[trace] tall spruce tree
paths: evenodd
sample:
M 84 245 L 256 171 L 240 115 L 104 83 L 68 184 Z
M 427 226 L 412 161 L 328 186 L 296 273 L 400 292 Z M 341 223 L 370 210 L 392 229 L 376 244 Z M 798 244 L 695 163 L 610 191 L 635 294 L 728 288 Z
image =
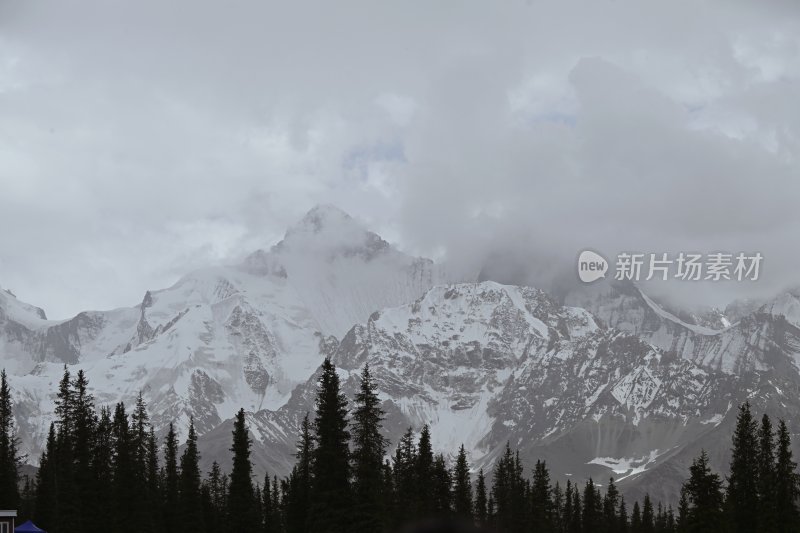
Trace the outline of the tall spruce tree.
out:
M 584 488 L 583 499 L 583 504 L 582 525 L 585 530 L 590 531 L 598 531 L 602 526 L 602 500 L 591 476 Z
M 642 533 L 653 533 L 656 526 L 654 509 L 649 494 L 645 494 L 642 507 Z
M 775 506 L 775 448 L 774 433 L 769 415 L 764 414 L 758 432 L 758 448 L 757 452 L 758 472 L 758 488 L 760 509 L 759 526 L 763 533 L 774 532 L 776 527 Z
M 573 487 L 571 480 L 567 480 L 564 492 L 564 506 L 562 520 L 562 530 L 564 533 L 573 531 L 572 527 L 574 518 L 573 501 Z
M 184 450 L 180 462 L 180 472 L 178 510 L 178 515 L 180 530 L 186 533 L 192 533 L 204 530 L 201 490 L 201 477 L 199 467 L 199 453 L 197 447 L 197 437 L 194 426 L 193 417 L 190 421 L 188 434 Z
M 142 508 L 143 518 L 149 530 L 155 530 L 158 521 L 156 515 L 150 511 L 154 496 L 151 492 L 151 482 L 149 478 L 151 465 L 148 464 L 151 459 L 149 454 L 150 426 L 146 403 L 140 390 L 131 415 L 130 437 L 131 441 L 131 459 L 134 466 L 134 486 L 130 488 L 136 495 L 136 500 Z
M 178 459 L 177 455 L 178 451 L 178 444 L 177 437 L 173 423 L 170 423 L 164 443 L 164 469 L 162 477 L 163 505 L 162 512 L 164 528 L 166 532 L 175 532 L 179 531 L 180 525 L 178 519 L 179 481 Z
M 722 481 L 719 476 L 711 471 L 707 453 L 702 449 L 700 456 L 694 460 L 690 468 L 690 479 L 684 484 L 683 491 L 689 507 L 685 518 L 685 527 L 688 532 L 718 531 L 724 524 Z
M 681 490 L 681 494 L 678 507 L 677 526 L 677 530 L 681 533 L 687 533 L 689 530 L 689 518 L 690 508 L 688 498 L 687 484 L 684 484 Z
M 147 515 L 146 502 L 141 502 L 141 495 L 138 489 L 138 476 L 133 437 L 125 407 L 123 403 L 118 403 L 115 408 L 112 424 L 113 451 L 112 472 L 112 498 L 114 513 L 114 529 L 121 533 L 137 533 L 147 528 Z
M 88 530 L 92 533 L 104 533 L 113 522 L 114 510 L 109 503 L 109 496 L 114 493 L 113 473 L 114 457 L 114 445 L 112 415 L 109 407 L 103 406 L 100 410 L 100 414 L 95 429 L 91 450 L 91 474 L 92 494 L 91 501 L 96 503 L 96 507 L 89 516 Z
M 553 505 L 552 528 L 555 532 L 562 533 L 565 527 L 564 522 L 564 493 L 558 481 L 557 480 L 552 492 Z
M 572 511 L 572 519 L 569 531 L 572 533 L 579 533 L 584 530 L 583 525 L 583 506 L 579 489 L 577 484 L 573 484 Z
M 620 521 L 618 513 L 620 502 L 620 495 L 612 476 L 609 482 L 603 502 L 603 519 L 605 531 L 609 533 L 618 533 L 620 529 Z
M 58 483 L 58 475 L 56 462 L 57 458 L 56 452 L 57 440 L 55 424 L 51 422 L 45 448 L 40 458 L 40 464 L 37 473 L 35 505 L 34 510 L 34 519 L 49 532 L 58 533 L 62 531 L 59 526 Z
M 150 426 L 147 438 L 146 451 L 146 481 L 147 485 L 146 490 L 146 499 L 148 506 L 150 519 L 153 526 L 153 530 L 157 532 L 161 530 L 163 525 L 160 512 L 154 512 L 154 510 L 159 510 L 161 502 L 160 493 L 159 459 L 158 442 L 155 433 L 154 428 Z
M 550 476 L 545 462 L 537 460 L 534 470 L 533 477 L 533 482 L 531 488 L 531 513 L 530 520 L 536 530 L 545 533 L 552 529 L 553 502 L 550 481 Z
M 214 461 L 208 474 L 203 483 L 204 495 L 204 519 L 206 531 L 210 533 L 218 532 L 222 527 L 225 518 L 225 511 L 226 489 L 224 478 L 219 464 Z
M 758 491 L 758 455 L 757 424 L 752 416 L 749 401 L 740 406 L 737 422 L 733 437 L 733 444 L 726 498 L 731 529 L 736 533 L 758 533 L 758 520 L 761 512 Z
M 383 508 L 385 512 L 384 517 L 383 530 L 388 531 L 392 529 L 396 522 L 396 492 L 394 483 L 395 479 L 390 460 L 386 459 L 383 465 L 383 485 L 382 492 L 384 500 L 383 503 Z
M 495 504 L 496 520 L 496 528 L 512 533 L 524 530 L 525 512 L 525 483 L 522 477 L 522 469 L 518 456 L 513 453 L 508 442 L 504 454 L 498 460 L 495 465 L 492 495 Z
M 72 384 L 72 405 L 71 409 L 72 427 L 72 437 L 74 468 L 74 477 L 76 504 L 77 511 L 76 522 L 80 530 L 85 531 L 91 527 L 90 523 L 95 509 L 101 503 L 95 497 L 91 468 L 92 457 L 91 452 L 93 442 L 96 437 L 95 428 L 97 421 L 93 396 L 88 392 L 88 381 L 83 370 L 79 370 Z
M 416 448 L 414 442 L 413 430 L 410 427 L 400 439 L 393 458 L 393 471 L 395 496 L 394 515 L 394 522 L 396 526 L 404 521 L 415 516 L 417 495 L 416 490 L 417 481 L 416 476 Z
M 433 513 L 440 516 L 450 515 L 452 508 L 452 478 L 443 454 L 436 454 L 432 467 L 431 481 L 432 489 L 432 501 Z
M 476 488 L 474 512 L 475 519 L 477 524 L 482 527 L 488 525 L 487 496 L 487 490 L 484 471 L 482 467 L 479 471 L 476 483 Z
M 58 527 L 65 531 L 78 530 L 83 527 L 81 511 L 79 507 L 79 497 L 75 479 L 74 406 L 74 396 L 73 383 L 67 366 L 65 364 L 63 375 L 58 387 L 55 409 L 57 430 L 55 451 L 53 455 L 57 481 L 57 503 Z
M 641 509 L 637 500 L 633 506 L 631 517 L 631 531 L 637 533 L 641 533 L 643 529 L 643 523 Z
M 333 364 L 327 359 L 323 362 L 316 400 L 316 416 L 314 422 L 315 442 L 312 465 L 313 481 L 310 511 L 311 531 L 323 533 L 327 532 L 336 533 L 347 531 L 350 525 L 353 505 L 350 483 L 349 440 L 350 435 L 347 428 L 348 401 L 340 389 L 340 381 Z
M 776 532 L 785 533 L 800 531 L 800 512 L 798 512 L 798 497 L 800 496 L 798 475 L 796 471 L 797 465 L 793 459 L 789 431 L 784 420 L 780 420 L 777 435 L 777 445 L 775 475 L 775 514 Z
M 453 497 L 454 509 L 455 515 L 468 519 L 472 519 L 473 515 L 472 487 L 470 476 L 469 465 L 464 445 L 462 444 L 459 450 L 453 472 L 454 488 Z
M 431 514 L 434 509 L 433 496 L 432 472 L 434 459 L 431 441 L 430 428 L 426 423 L 422 428 L 418 442 L 417 447 L 415 470 L 416 488 L 416 515 L 420 517 L 425 517 Z
M 313 437 L 307 412 L 301 424 L 300 438 L 297 444 L 296 463 L 289 477 L 287 496 L 285 503 L 285 520 L 287 533 L 307 533 L 309 529 L 308 510 L 310 506 L 310 499 L 312 483 L 312 471 Z
M 287 487 L 286 483 L 279 483 L 277 476 L 273 476 L 272 487 L 270 493 L 271 502 L 270 506 L 273 510 L 273 526 L 276 533 L 284 533 L 285 529 L 285 525 L 283 516 L 284 503 L 284 496 L 287 491 Z
M 252 479 L 252 465 L 250 460 L 251 442 L 245 416 L 244 409 L 240 409 L 236 415 L 232 435 L 232 446 L 230 450 L 233 454 L 233 463 L 229 485 L 227 519 L 229 528 L 233 531 L 254 531 L 259 529 L 257 507 L 260 503 L 255 501 L 255 494 Z
M 624 496 L 620 496 L 619 507 L 617 517 L 617 531 L 620 533 L 627 533 L 629 526 L 627 506 L 625 501 Z
M 20 459 L 18 455 L 10 386 L 9 386 L 5 369 L 0 372 L 0 509 L 17 509 L 19 502 L 19 467 Z
M 384 498 L 382 492 L 384 486 L 382 465 L 388 442 L 381 432 L 384 415 L 377 392 L 377 386 L 373 380 L 368 365 L 365 365 L 360 376 L 360 388 L 354 399 L 354 408 L 352 412 L 351 430 L 353 449 L 352 455 L 354 507 L 350 531 L 368 533 L 378 531 L 385 522 Z

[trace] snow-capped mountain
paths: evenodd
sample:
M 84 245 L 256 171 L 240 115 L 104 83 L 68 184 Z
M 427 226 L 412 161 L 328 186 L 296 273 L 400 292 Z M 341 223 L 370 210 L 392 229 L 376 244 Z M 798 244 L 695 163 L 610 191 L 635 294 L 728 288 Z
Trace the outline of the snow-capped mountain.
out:
M 361 367 L 368 362 L 379 386 L 387 416 L 387 435 L 394 443 L 407 428 L 430 424 L 435 449 L 452 452 L 465 443 L 475 464 L 489 466 L 508 441 L 531 463 L 538 458 L 547 459 L 555 475 L 570 474 L 576 479 L 617 477 L 627 490 L 646 490 L 668 502 L 674 499 L 689 462 L 698 452 L 701 441 L 721 467 L 725 463 L 735 406 L 749 398 L 757 409 L 770 405 L 770 412 L 782 417 L 799 411 L 797 350 L 767 357 L 757 345 L 750 349 L 762 363 L 733 370 L 727 359 L 739 360 L 732 340 L 751 333 L 749 329 L 730 328 L 721 332 L 695 331 L 672 316 L 659 314 L 657 304 L 642 295 L 613 296 L 621 306 L 610 315 L 628 313 L 657 323 L 651 312 L 663 322 L 655 331 L 673 329 L 681 335 L 702 335 L 710 356 L 666 350 L 648 341 L 642 328 L 637 335 L 601 324 L 601 320 L 582 308 L 563 306 L 538 289 L 481 282 L 434 287 L 416 302 L 374 313 L 366 322 L 354 326 L 343 338 L 333 356 L 348 395 L 354 396 Z M 282 472 L 290 463 L 300 419 L 313 408 L 316 375 L 297 389 L 288 403 L 279 410 L 256 413 L 253 418 L 258 450 L 270 457 L 266 463 L 272 471 Z M 632 311 L 627 298 L 641 297 L 648 310 Z M 780 358 L 789 372 L 776 370 Z M 647 475 L 654 470 L 661 472 L 658 478 Z
M 48 321 L 40 309 L 24 304 L 5 291 L 0 296 L 0 353 L 17 395 L 18 419 L 24 451 L 36 455 L 52 418 L 52 396 L 66 364 L 75 371 L 85 369 L 98 403 L 129 402 L 142 390 L 159 431 L 172 421 L 184 428 L 192 415 L 201 434 L 216 427 L 242 407 L 252 412 L 283 406 L 296 384 L 306 381 L 325 357 L 334 351 L 341 336 L 355 323 L 364 320 L 376 309 L 412 300 L 444 279 L 440 269 L 429 260 L 407 256 L 339 210 L 330 206 L 316 207 L 286 233 L 285 238 L 269 250 L 255 252 L 238 265 L 205 269 L 188 274 L 168 289 L 148 291 L 138 305 L 109 311 L 81 313 L 68 321 Z
M 315 207 L 272 248 L 255 252 L 239 264 L 195 271 L 167 289 L 148 291 L 136 306 L 107 311 L 82 313 L 66 321 L 49 321 L 42 310 L 19 301 L 10 293 L 0 290 L 0 356 L 11 377 L 23 450 L 36 457 L 52 417 L 53 395 L 65 365 L 86 370 L 97 403 L 130 402 L 142 390 L 158 431 L 173 421 L 183 430 L 191 415 L 196 419 L 204 463 L 228 461 L 232 415 L 240 407 L 247 409 L 255 438 L 253 455 L 257 470 L 283 475 L 291 466 L 300 421 L 313 407 L 318 367 L 324 357 L 331 357 L 342 375 L 346 394 L 353 396 L 362 366 L 369 362 L 384 402 L 387 435 L 394 443 L 405 430 L 430 423 L 436 450 L 452 452 L 465 443 L 474 465 L 489 467 L 506 442 L 519 449 L 529 466 L 539 457 L 548 461 L 554 476 L 603 479 L 613 474 L 627 491 L 647 491 L 663 501 L 673 500 L 690 461 L 704 446 L 719 467 L 725 467 L 736 406 L 748 398 L 756 409 L 795 421 L 800 410 L 800 291 L 788 291 L 766 302 L 740 302 L 721 312 L 688 313 L 659 304 L 631 283 L 602 282 L 582 287 L 557 300 L 540 289 L 454 279 L 431 261 L 405 255 L 334 207 Z

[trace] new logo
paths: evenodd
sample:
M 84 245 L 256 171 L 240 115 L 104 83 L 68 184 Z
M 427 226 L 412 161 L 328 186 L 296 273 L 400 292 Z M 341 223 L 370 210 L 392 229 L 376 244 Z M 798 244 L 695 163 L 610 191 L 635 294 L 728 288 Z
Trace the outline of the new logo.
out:
M 586 283 L 590 283 L 604 277 L 609 267 L 606 259 L 597 253 L 589 250 L 586 250 L 580 253 L 578 260 L 578 275 L 581 281 Z

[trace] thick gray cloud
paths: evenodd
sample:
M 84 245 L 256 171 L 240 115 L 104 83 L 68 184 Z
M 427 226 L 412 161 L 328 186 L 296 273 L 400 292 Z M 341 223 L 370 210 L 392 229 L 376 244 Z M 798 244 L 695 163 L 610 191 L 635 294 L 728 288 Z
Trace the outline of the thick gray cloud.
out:
M 137 302 L 146 289 L 165 286 L 193 267 L 233 260 L 277 240 L 286 226 L 317 202 L 337 203 L 409 252 L 480 264 L 488 254 L 507 278 L 546 283 L 586 246 L 605 251 L 758 250 L 765 254 L 764 280 L 755 285 L 671 286 L 676 298 L 702 298 L 718 303 L 735 296 L 769 292 L 799 281 L 796 237 L 800 228 L 800 106 L 800 11 L 794 2 L 679 1 L 654 4 L 623 0 L 611 2 L 307 2 L 89 1 L 0 0 L 0 284 L 59 318 L 86 308 L 108 308 Z

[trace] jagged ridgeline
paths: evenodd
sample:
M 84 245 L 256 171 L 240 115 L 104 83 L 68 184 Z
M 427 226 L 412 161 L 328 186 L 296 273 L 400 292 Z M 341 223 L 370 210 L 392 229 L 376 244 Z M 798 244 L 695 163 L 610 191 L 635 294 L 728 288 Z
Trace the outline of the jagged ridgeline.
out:
M 0 508 L 19 508 L 21 519 L 31 518 L 51 533 L 171 531 L 261 531 L 267 533 L 322 532 L 391 533 L 419 521 L 444 520 L 459 531 L 657 533 L 736 531 L 793 532 L 800 530 L 800 476 L 792 456 L 790 434 L 783 419 L 774 427 L 768 415 L 755 419 L 748 402 L 739 407 L 731 448 L 730 468 L 724 478 L 712 470 L 705 450 L 691 463 L 676 509 L 645 495 L 641 501 L 626 502 L 612 478 L 597 483 L 591 478 L 553 482 L 546 462 L 537 460 L 533 469 L 524 468 L 519 454 L 508 443 L 490 471 L 472 469 L 463 445 L 447 456 L 433 451 L 431 431 L 426 424 L 417 435 L 409 428 L 395 445 L 383 436 L 385 417 L 375 380 L 367 364 L 360 370 L 358 390 L 351 398 L 344 394 L 336 367 L 327 358 L 320 369 L 314 396 L 314 408 L 302 420 L 290 475 L 256 477 L 253 472 L 250 431 L 244 409 L 237 411 L 230 440 L 231 468 L 225 472 L 215 461 L 207 473 L 201 473 L 196 431 L 191 420 L 182 446 L 172 423 L 164 439 L 157 439 L 141 394 L 130 410 L 123 404 L 98 409 L 82 370 L 73 377 L 66 369 L 59 384 L 55 410 L 57 419 L 51 424 L 38 472 L 22 474 L 13 419 L 11 391 L 3 370 L 0 386 Z
M 796 435 L 800 411 L 800 291 L 788 291 L 762 302 L 738 302 L 723 310 L 689 311 L 662 306 L 632 284 L 600 281 L 554 295 L 541 288 L 505 285 L 404 254 L 333 206 L 319 206 L 290 228 L 278 245 L 254 253 L 237 264 L 193 271 L 168 288 L 148 291 L 136 305 L 108 311 L 88 311 L 66 320 L 49 320 L 43 311 L 0 289 L 0 359 L 12 386 L 20 451 L 36 466 L 47 441 L 50 423 L 59 419 L 53 404 L 65 363 L 73 375 L 83 368 L 98 405 L 136 404 L 139 393 L 147 404 L 156 439 L 161 442 L 172 424 L 182 441 L 193 424 L 203 473 L 217 461 L 224 471 L 231 470 L 230 437 L 239 407 L 249 413 L 254 473 L 286 477 L 292 470 L 303 417 L 314 408 L 320 363 L 327 357 L 336 365 L 343 392 L 352 399 L 358 391 L 360 370 L 368 362 L 385 412 L 384 437 L 397 444 L 408 428 L 430 427 L 432 449 L 452 462 L 462 443 L 472 467 L 491 471 L 509 442 L 528 472 L 538 460 L 547 461 L 554 482 L 615 477 L 627 499 L 642 501 L 645 494 L 677 506 L 686 468 L 705 449 L 712 469 L 723 471 L 730 462 L 729 440 L 736 426 L 737 406 L 749 400 L 755 410 L 785 419 Z

